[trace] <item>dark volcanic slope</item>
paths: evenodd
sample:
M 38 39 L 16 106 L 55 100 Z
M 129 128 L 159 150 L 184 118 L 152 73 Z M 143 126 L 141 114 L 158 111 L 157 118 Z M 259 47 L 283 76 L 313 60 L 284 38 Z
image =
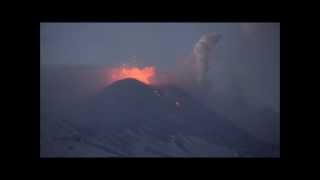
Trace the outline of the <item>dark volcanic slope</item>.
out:
M 262 143 L 250 136 L 244 131 L 236 127 L 230 122 L 205 108 L 205 107 L 180 89 L 175 87 L 151 87 L 133 79 L 125 79 L 114 83 L 107 87 L 89 101 L 83 104 L 79 111 L 74 112 L 72 116 L 63 117 L 62 120 L 69 129 L 73 129 L 74 136 L 68 140 L 68 143 L 77 141 L 78 145 L 73 144 L 73 150 L 77 146 L 82 143 L 100 150 L 97 156 L 278 156 L 278 149 L 270 145 Z M 77 156 L 82 155 L 78 153 L 73 153 Z M 95 153 L 88 154 L 95 157 Z M 66 130 L 67 135 L 71 130 Z M 67 154 L 72 156 L 72 152 Z M 63 150 L 60 154 L 63 156 Z

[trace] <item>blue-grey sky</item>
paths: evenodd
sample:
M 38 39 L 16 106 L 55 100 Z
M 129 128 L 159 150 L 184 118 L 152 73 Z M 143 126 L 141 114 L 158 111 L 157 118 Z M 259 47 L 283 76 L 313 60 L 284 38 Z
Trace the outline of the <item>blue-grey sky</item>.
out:
M 45 64 L 102 64 L 119 63 L 119 61 L 126 61 L 133 56 L 142 59 L 147 63 L 155 63 L 156 65 L 171 64 L 177 57 L 189 53 L 196 42 L 204 33 L 212 32 L 216 32 L 221 34 L 223 38 L 222 44 L 226 44 L 225 48 L 220 48 L 221 53 L 233 54 L 238 53 L 236 47 L 241 42 L 237 42 L 243 36 L 255 36 L 256 31 L 261 31 L 268 29 L 277 28 L 277 24 L 266 25 L 237 23 L 41 23 L 41 62 Z M 234 52 L 228 53 L 231 49 Z
M 127 63 L 135 57 L 138 61 L 138 65 L 154 65 L 159 69 L 169 69 L 175 67 L 177 59 L 187 57 L 191 52 L 193 47 L 202 35 L 211 32 L 215 32 L 221 35 L 221 39 L 218 43 L 214 50 L 214 59 L 211 63 L 211 67 L 209 75 L 213 81 L 220 85 L 217 87 L 223 89 L 222 85 L 227 84 L 227 79 L 231 79 L 242 86 L 246 95 L 251 97 L 257 101 L 279 108 L 280 50 L 280 23 L 41 23 L 41 64 L 78 64 L 101 65 L 119 65 L 123 63 Z

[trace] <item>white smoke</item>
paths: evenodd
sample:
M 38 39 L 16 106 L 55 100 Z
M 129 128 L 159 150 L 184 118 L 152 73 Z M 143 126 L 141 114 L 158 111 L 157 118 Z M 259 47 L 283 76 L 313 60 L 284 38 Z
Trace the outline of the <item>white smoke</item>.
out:
M 213 32 L 205 34 L 198 40 L 194 46 L 190 55 L 181 58 L 177 60 L 177 65 L 174 71 L 174 78 L 170 78 L 170 81 L 172 81 L 178 86 L 182 88 L 191 94 L 197 97 L 201 98 L 205 98 L 209 92 L 211 84 L 208 77 L 208 72 L 210 69 L 210 65 L 213 60 L 213 49 L 218 41 L 220 40 L 221 36 Z
M 209 33 L 204 35 L 200 38 L 200 39 L 195 45 L 193 49 L 194 61 L 194 67 L 196 78 L 197 83 L 201 86 L 207 83 L 207 73 L 209 70 L 209 64 L 211 60 L 212 62 L 212 50 L 215 45 L 219 40 L 222 36 L 215 33 Z

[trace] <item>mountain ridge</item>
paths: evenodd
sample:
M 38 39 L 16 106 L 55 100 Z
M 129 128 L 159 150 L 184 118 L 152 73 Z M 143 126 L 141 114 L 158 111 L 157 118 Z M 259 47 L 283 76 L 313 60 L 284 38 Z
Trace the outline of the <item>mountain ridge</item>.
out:
M 203 105 L 195 100 L 181 89 L 173 86 L 158 86 L 148 85 L 134 79 L 129 78 L 121 80 L 115 82 L 106 87 L 94 97 L 82 104 L 81 112 L 77 112 L 72 116 L 61 118 L 77 131 L 77 138 L 73 141 L 92 146 L 106 152 L 105 156 L 122 156 L 129 157 L 134 156 L 147 157 L 151 156 L 170 157 L 199 157 L 206 156 L 210 157 L 251 156 L 273 156 L 272 147 L 260 143 L 240 129 L 236 127 L 226 120 L 208 109 Z

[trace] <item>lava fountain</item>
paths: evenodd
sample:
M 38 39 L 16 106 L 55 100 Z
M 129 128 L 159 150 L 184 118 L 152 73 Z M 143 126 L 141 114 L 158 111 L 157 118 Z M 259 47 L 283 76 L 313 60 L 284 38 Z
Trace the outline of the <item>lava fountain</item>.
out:
M 115 81 L 116 81 L 127 78 L 132 78 L 140 81 L 146 84 L 150 84 L 154 83 L 155 73 L 155 67 L 153 66 L 148 66 L 141 68 L 137 67 L 133 67 L 123 66 L 122 67 L 114 68 L 111 69 L 110 80 L 111 78 L 111 83 Z

